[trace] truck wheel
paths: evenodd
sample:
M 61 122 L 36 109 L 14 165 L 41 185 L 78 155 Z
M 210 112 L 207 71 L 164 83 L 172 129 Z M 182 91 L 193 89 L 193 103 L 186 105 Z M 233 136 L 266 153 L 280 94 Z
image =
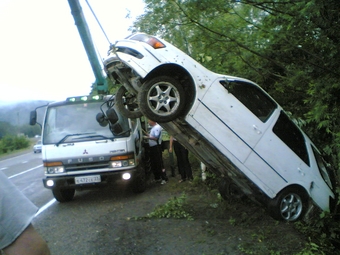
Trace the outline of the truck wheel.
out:
M 134 177 L 132 184 L 132 189 L 134 193 L 141 193 L 145 191 L 146 189 L 146 177 L 145 170 L 140 167 L 138 168 L 140 168 Z
M 272 217 L 277 220 L 294 222 L 301 219 L 304 215 L 307 209 L 307 195 L 305 191 L 299 188 L 293 187 L 285 189 L 278 194 L 276 198 L 271 201 L 269 205 L 269 210 Z
M 141 90 L 138 95 L 138 100 L 140 109 L 143 114 L 148 118 L 152 120 L 157 122 L 162 123 L 168 122 L 174 120 L 179 117 L 182 113 L 185 105 L 185 94 L 184 90 L 182 86 L 177 80 L 167 76 L 159 76 L 147 81 L 142 85 Z
M 56 200 L 62 203 L 63 202 L 67 202 L 72 200 L 74 196 L 75 192 L 75 189 L 62 189 L 56 188 L 52 190 L 52 192 Z
M 115 96 L 116 105 L 118 110 L 124 117 L 133 119 L 136 118 L 140 118 L 142 115 L 137 102 L 137 98 L 135 95 L 131 95 L 124 86 L 121 86 L 118 90 Z

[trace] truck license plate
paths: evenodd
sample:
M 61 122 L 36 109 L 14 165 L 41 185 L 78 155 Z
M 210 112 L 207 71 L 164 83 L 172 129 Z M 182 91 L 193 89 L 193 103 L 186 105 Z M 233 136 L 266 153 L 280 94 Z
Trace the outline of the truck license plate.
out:
M 75 184 L 81 184 L 92 183 L 96 183 L 101 182 L 101 178 L 100 175 L 94 175 L 92 176 L 87 176 L 79 177 L 75 177 Z

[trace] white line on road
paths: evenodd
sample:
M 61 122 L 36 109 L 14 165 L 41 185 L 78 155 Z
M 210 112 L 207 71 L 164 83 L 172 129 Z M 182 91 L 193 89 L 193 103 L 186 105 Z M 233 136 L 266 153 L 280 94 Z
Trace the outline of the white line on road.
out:
M 57 199 L 53 199 L 47 203 L 39 209 L 37 213 L 35 214 L 35 218 L 36 217 L 48 208 L 57 201 L 55 200 Z
M 7 178 L 9 178 L 10 179 L 15 177 L 26 173 L 36 169 L 43 166 L 42 164 L 40 165 L 35 167 L 19 173 L 11 176 Z
M 35 217 L 36 217 L 43 212 L 52 205 L 56 202 L 56 199 L 53 199 L 41 207 L 35 215 Z M 40 165 L 35 167 L 22 172 L 11 176 L 7 178 L 9 178 L 10 179 L 15 177 L 26 173 L 36 169 L 43 166 L 42 164 Z M 6 169 L 7 168 L 3 168 L 1 169 L 0 170 Z
M 0 171 L 7 169 L 9 167 L 2 167 L 4 168 L 0 168 Z

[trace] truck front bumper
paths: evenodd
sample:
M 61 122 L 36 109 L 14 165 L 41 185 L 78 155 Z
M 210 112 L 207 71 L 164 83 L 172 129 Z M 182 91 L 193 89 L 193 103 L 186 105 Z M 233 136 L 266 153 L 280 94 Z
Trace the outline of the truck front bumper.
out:
M 80 175 L 70 175 L 46 176 L 43 180 L 44 187 L 50 189 L 60 188 L 67 189 L 67 188 L 72 189 L 83 189 L 100 186 L 104 186 L 111 182 L 120 181 L 130 182 L 133 179 L 137 172 L 137 168 L 128 170 L 109 172 L 99 172 Z

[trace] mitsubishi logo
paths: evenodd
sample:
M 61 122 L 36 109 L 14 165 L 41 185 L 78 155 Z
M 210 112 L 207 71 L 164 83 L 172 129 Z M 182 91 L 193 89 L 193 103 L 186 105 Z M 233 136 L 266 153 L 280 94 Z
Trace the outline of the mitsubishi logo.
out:
M 88 151 L 87 153 L 86 148 L 83 153 L 84 154 L 88 154 Z

